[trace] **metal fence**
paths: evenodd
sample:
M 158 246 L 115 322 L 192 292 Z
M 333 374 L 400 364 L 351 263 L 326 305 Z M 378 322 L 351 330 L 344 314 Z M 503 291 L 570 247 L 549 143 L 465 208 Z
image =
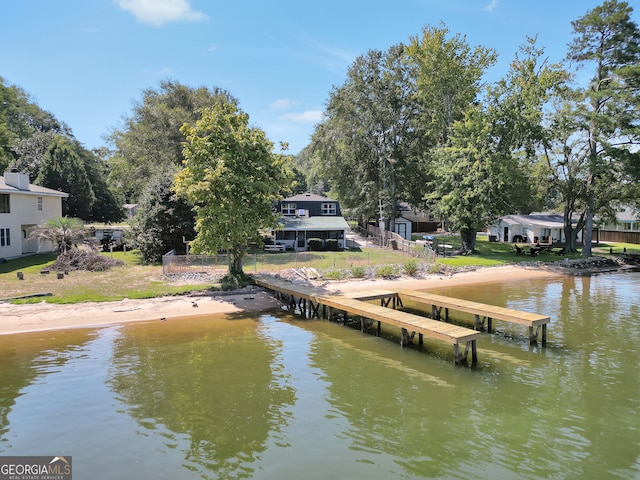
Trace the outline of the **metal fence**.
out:
M 435 255 L 431 249 L 420 246 L 419 252 L 406 252 L 387 249 L 357 251 L 321 252 L 251 253 L 243 259 L 243 270 L 248 273 L 271 272 L 294 268 L 296 269 L 309 268 L 322 272 L 341 270 L 345 271 L 357 268 L 375 268 L 382 265 L 404 265 L 405 261 L 411 258 L 421 263 L 434 263 Z M 177 255 L 173 251 L 163 255 L 163 275 L 194 273 L 219 274 L 226 274 L 228 267 L 227 255 Z
M 387 230 L 383 230 L 373 225 L 367 225 L 367 232 L 375 238 L 380 246 L 403 252 L 404 254 L 420 258 L 424 258 L 431 263 L 435 262 L 436 253 L 428 243 L 424 242 L 418 242 L 407 240 L 398 234 Z

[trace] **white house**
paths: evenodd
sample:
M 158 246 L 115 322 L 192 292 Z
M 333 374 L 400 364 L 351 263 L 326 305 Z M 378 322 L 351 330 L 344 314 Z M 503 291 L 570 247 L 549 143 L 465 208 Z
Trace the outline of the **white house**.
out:
M 631 206 L 622 206 L 616 213 L 616 218 L 615 222 L 611 221 L 602 226 L 602 230 L 619 231 L 640 231 L 640 212 L 635 211 Z
M 30 184 L 28 174 L 18 172 L 6 171 L 0 181 L 0 259 L 12 259 L 28 253 L 42 253 L 55 250 L 56 246 L 44 243 L 36 239 L 28 240 L 30 229 L 51 219 L 62 216 L 62 199 L 69 197 L 66 193 Z
M 491 226 L 488 231 L 490 237 L 500 242 L 546 243 L 565 242 L 563 215 L 544 213 L 533 213 L 528 215 L 508 215 L 499 219 L 497 223 Z

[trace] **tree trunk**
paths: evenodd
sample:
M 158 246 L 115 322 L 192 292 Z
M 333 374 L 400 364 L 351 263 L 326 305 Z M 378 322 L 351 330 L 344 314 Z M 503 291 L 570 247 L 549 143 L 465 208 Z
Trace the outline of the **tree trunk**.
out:
M 572 225 L 572 215 L 571 211 L 565 207 L 563 216 L 565 241 L 565 245 L 563 249 L 564 253 L 576 252 L 576 233 Z
M 477 232 L 473 229 L 462 229 L 460 233 L 461 237 L 461 241 L 463 253 L 475 253 L 476 238 Z
M 242 248 L 234 248 L 227 251 L 228 263 L 228 270 L 230 275 L 243 274 L 242 261 L 244 256 Z
M 583 246 L 581 256 L 584 257 L 592 257 L 592 241 L 593 221 L 595 200 L 593 190 L 591 190 L 588 197 L 585 218 L 585 224 L 583 230 Z

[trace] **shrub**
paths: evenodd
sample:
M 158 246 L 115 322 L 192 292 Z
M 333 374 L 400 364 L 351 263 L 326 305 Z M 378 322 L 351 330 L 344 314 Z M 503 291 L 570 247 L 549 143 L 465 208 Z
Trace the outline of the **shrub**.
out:
M 323 273 L 322 277 L 329 280 L 340 280 L 345 279 L 347 275 L 344 271 L 340 270 L 330 270 Z
M 390 277 L 396 274 L 396 270 L 394 266 L 392 265 L 380 265 L 382 266 L 377 267 L 376 274 L 380 277 Z
M 221 286 L 222 290 L 227 291 L 239 289 L 243 288 L 254 283 L 252 277 L 244 273 L 238 273 L 234 274 L 228 274 L 224 276 L 221 280 Z
M 404 269 L 407 274 L 411 276 L 415 276 L 417 274 L 418 270 L 418 263 L 416 259 L 412 258 L 405 260 L 404 267 Z
M 310 251 L 321 251 L 323 247 L 322 240 L 318 238 L 309 238 L 307 241 L 308 246 Z
M 325 250 L 332 251 L 338 251 L 339 249 L 339 244 L 337 239 L 327 239 L 325 242 Z
M 366 269 L 365 267 L 360 265 L 355 265 L 357 266 L 352 266 L 351 271 L 351 273 L 352 277 L 357 278 L 364 278 L 366 274 Z

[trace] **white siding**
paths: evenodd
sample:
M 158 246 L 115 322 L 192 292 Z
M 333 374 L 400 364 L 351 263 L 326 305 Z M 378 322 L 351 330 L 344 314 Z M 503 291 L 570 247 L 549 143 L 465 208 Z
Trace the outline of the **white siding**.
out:
M 36 242 L 28 242 L 24 239 L 26 228 L 42 224 L 52 218 L 56 218 L 62 216 L 62 197 L 28 192 L 10 192 L 10 213 L 0 213 L 0 228 L 8 228 L 10 232 L 10 246 L 0 246 L 0 258 L 8 259 L 18 257 L 24 253 L 47 252 L 53 250 L 53 245 L 41 245 L 39 249 Z M 38 209 L 38 197 L 42 198 L 42 210 Z

